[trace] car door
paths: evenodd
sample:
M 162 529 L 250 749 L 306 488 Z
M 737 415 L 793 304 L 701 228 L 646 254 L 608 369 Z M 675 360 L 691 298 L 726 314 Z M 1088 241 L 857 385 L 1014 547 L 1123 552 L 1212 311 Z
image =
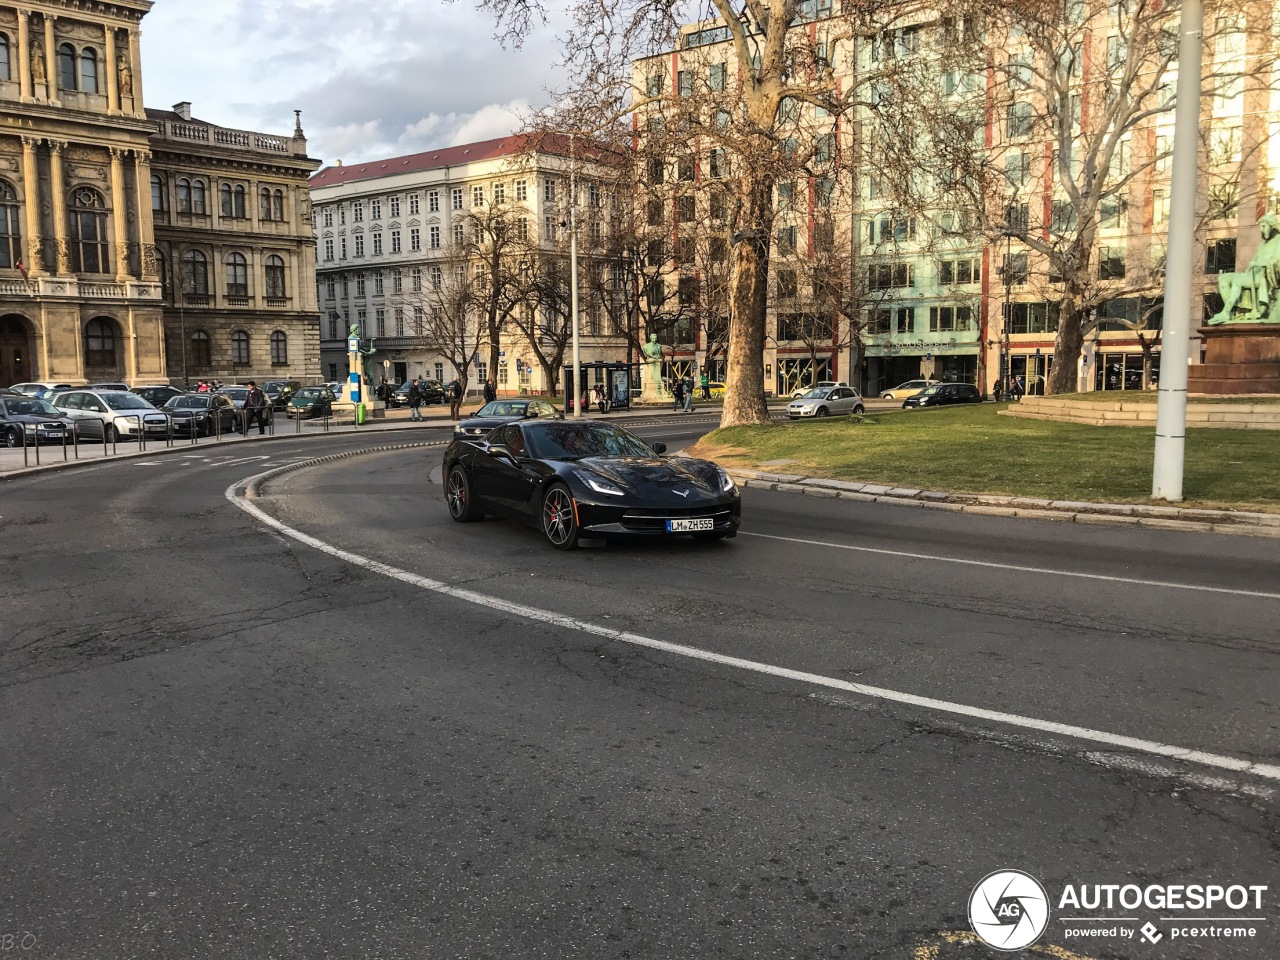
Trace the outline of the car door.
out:
M 75 424 L 75 430 L 78 435 L 100 436 L 102 431 L 100 421 L 84 408 L 84 401 L 89 395 L 74 391 L 56 395 L 53 400 L 55 406 L 65 411 Z
M 515 469 L 507 442 L 514 425 L 508 424 L 497 428 L 489 435 L 487 448 L 479 449 L 470 462 L 472 467 L 470 474 L 475 495 L 487 509 L 492 509 L 496 512 L 505 512 L 500 495 L 503 485 L 504 476 L 508 477 Z
M 838 406 L 838 413 L 846 415 L 852 413 L 856 404 L 857 396 L 854 391 L 846 387 L 841 387 L 836 390 L 838 398 L 837 402 Z
M 527 520 L 533 509 L 531 502 L 538 474 L 529 458 L 525 438 L 519 423 L 511 423 L 501 429 L 505 445 L 510 454 L 510 458 L 498 458 L 493 475 L 494 502 L 507 514 Z

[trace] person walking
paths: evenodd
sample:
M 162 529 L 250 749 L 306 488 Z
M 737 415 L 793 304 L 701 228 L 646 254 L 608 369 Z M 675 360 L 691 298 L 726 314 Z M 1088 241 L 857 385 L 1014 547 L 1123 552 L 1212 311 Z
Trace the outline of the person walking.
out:
M 247 437 L 250 427 L 256 418 L 260 436 L 265 434 L 266 426 L 266 418 L 265 414 L 266 402 L 265 394 L 259 389 L 254 381 L 246 381 L 249 390 L 244 402 L 243 435 Z
M 694 386 L 694 382 L 691 375 L 685 377 L 682 383 L 684 395 L 683 411 L 687 413 L 693 412 Z
M 673 412 L 678 412 L 682 409 L 684 402 L 684 379 L 677 377 L 674 381 L 672 386 L 673 398 Z
M 495 401 L 497 397 L 496 386 L 492 378 L 486 379 L 483 390 L 484 403 Z
M 998 378 L 994 383 L 992 389 L 993 398 L 995 402 L 1001 402 L 1003 398 L 1003 382 Z
M 455 378 L 451 383 L 448 389 L 448 393 L 450 401 L 451 419 L 455 421 L 460 419 L 463 394 L 462 386 L 459 379 Z
M 407 392 L 407 398 L 410 409 L 410 418 L 411 422 L 419 422 L 423 420 L 421 409 L 423 398 L 422 387 L 419 378 L 415 377 L 412 381 Z
M 710 387 L 710 380 L 706 371 L 704 370 L 701 375 L 699 380 L 703 400 L 708 402 L 711 398 Z

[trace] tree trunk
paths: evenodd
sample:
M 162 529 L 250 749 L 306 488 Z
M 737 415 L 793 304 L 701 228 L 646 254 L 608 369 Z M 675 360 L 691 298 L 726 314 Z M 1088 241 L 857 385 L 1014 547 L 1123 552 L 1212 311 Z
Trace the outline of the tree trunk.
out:
M 1052 370 L 1047 380 L 1046 395 L 1051 395 L 1076 392 L 1078 363 L 1082 352 L 1084 339 L 1083 328 L 1087 313 L 1082 307 L 1080 299 L 1067 290 L 1061 303 L 1059 317 L 1059 328 L 1055 339 Z M 1032 384 L 1027 382 L 1027 392 L 1032 393 Z
M 743 178 L 748 201 L 739 228 L 741 236 L 734 245 L 734 257 L 729 287 L 729 334 L 726 355 L 725 399 L 720 427 L 769 423 L 769 416 L 765 395 L 763 361 L 765 342 L 773 181 L 769 177 Z

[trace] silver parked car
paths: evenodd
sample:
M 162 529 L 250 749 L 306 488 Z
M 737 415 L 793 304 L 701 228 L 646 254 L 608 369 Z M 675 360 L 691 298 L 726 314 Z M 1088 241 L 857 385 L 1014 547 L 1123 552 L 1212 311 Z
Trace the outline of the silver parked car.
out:
M 863 414 L 865 410 L 861 396 L 854 390 L 846 386 L 818 387 L 807 392 L 799 399 L 788 404 L 787 414 L 790 419 L 813 418 L 822 418 L 830 415 Z
M 118 439 L 138 439 L 140 425 L 144 428 L 147 437 L 167 437 L 170 428 L 168 416 L 139 396 L 130 392 L 98 390 L 72 390 L 55 395 L 52 400 L 53 405 L 75 421 L 77 431 L 81 436 L 100 437 L 109 442 Z
M 791 400 L 799 399 L 812 390 L 822 388 L 829 389 L 839 387 L 848 387 L 847 383 L 843 381 L 820 381 L 806 386 L 801 386 L 792 391 L 791 396 Z

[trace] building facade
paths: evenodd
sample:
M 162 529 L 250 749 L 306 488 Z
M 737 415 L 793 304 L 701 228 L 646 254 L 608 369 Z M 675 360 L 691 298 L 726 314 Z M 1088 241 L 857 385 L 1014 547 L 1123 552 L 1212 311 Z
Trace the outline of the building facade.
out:
M 180 103 L 171 111 L 147 110 L 156 130 L 151 136 L 150 216 L 153 223 L 158 273 L 163 287 L 168 380 L 180 385 L 211 378 L 227 381 L 293 379 L 309 384 L 321 380 L 320 330 L 315 281 L 315 240 L 311 224 L 308 179 L 320 164 L 308 157 L 300 118 L 291 137 L 224 128 L 193 118 L 190 103 Z
M 69 0 L 0 4 L 0 385 L 26 381 L 162 383 L 194 376 L 314 378 L 319 369 L 318 324 L 314 300 L 313 251 L 305 179 L 319 164 L 306 158 L 300 127 L 292 138 L 226 130 L 166 111 L 151 117 L 143 107 L 139 27 L 151 0 L 87 3 Z M 194 279 L 190 301 L 184 301 L 171 264 L 197 249 L 207 257 L 206 280 Z M 183 179 L 204 184 L 203 215 L 190 212 L 195 187 L 180 195 Z M 232 188 L 230 216 L 222 216 L 222 185 Z M 187 307 L 196 311 L 192 330 L 184 334 Z M 209 338 L 192 342 L 192 331 Z
M 618 359 L 626 348 L 619 332 L 603 321 L 590 295 L 587 277 L 600 259 L 587 253 L 587 241 L 600 239 L 604 212 L 616 205 L 591 178 L 592 162 L 572 158 L 568 140 L 548 137 L 535 145 L 527 137 L 513 136 L 405 156 L 320 170 L 311 180 L 318 262 L 322 375 L 329 380 L 345 379 L 349 371 L 346 337 L 353 326 L 376 346 L 368 376 L 372 387 L 384 379 L 393 386 L 417 376 L 448 382 L 461 377 L 473 393 L 490 377 L 502 395 L 547 392 L 557 385 L 568 357 L 570 176 L 577 187 L 581 265 L 581 338 L 583 362 Z M 508 319 L 497 330 L 497 367 L 493 370 L 487 319 L 490 308 Z

